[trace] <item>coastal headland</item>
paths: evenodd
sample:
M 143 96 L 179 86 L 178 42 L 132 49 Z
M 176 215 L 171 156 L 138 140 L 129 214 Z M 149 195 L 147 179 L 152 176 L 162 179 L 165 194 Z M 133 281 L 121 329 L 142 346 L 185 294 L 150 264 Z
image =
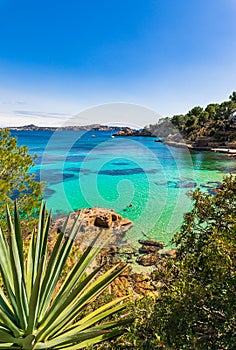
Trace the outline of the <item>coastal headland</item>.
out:
M 133 225 L 131 220 L 124 218 L 113 210 L 95 207 L 97 208 L 88 208 L 76 211 L 70 215 L 70 219 L 67 227 L 68 233 L 70 228 L 73 224 L 76 217 L 80 214 L 79 228 L 79 232 L 77 236 L 76 243 L 79 247 L 82 253 L 92 242 L 96 236 L 102 232 L 107 236 L 109 242 L 101 251 L 94 264 L 90 267 L 91 271 L 100 265 L 104 265 L 104 270 L 119 263 L 129 263 L 129 268 L 124 273 L 113 282 L 111 288 L 118 296 L 122 296 L 129 290 L 136 294 L 144 295 L 151 292 L 155 293 L 158 287 L 152 277 L 152 272 L 154 268 L 160 268 L 165 259 L 176 259 L 177 249 L 165 249 L 164 243 L 158 241 L 146 239 L 139 239 L 134 246 L 126 240 L 126 234 Z M 51 235 L 59 233 L 66 219 L 66 215 L 61 215 L 54 219 L 51 226 Z

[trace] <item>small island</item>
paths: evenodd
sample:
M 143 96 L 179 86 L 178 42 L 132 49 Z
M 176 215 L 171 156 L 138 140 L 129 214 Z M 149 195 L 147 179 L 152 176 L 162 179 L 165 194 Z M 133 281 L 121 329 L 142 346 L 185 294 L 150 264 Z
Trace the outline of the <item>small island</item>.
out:
M 127 136 L 150 137 L 157 137 L 149 130 L 148 130 L 145 128 L 139 130 L 128 128 L 130 127 L 124 127 L 119 131 L 112 135 L 115 136 Z

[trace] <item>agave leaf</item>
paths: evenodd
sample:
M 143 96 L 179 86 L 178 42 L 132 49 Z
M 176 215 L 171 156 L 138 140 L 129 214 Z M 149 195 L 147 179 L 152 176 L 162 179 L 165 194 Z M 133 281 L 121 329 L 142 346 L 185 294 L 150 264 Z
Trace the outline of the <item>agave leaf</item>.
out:
M 42 271 L 44 262 L 44 258 L 42 256 L 42 259 L 40 263 L 38 271 L 38 275 L 36 277 L 32 291 L 30 300 L 29 304 L 29 308 L 28 325 L 25 335 L 30 335 L 34 331 L 36 323 L 38 316 L 39 297 L 40 293 L 40 287 Z
M 37 235 L 34 231 L 31 237 L 29 250 L 25 266 L 23 259 L 24 255 L 21 228 L 16 204 L 14 215 L 14 226 L 8 208 L 7 215 L 9 237 L 8 241 L 0 229 L 0 271 L 3 279 L 4 289 L 0 288 L 0 349 L 61 349 L 73 350 L 89 346 L 122 333 L 118 327 L 126 324 L 129 320 L 112 321 L 100 324 L 101 321 L 126 307 L 122 303 L 125 298 L 120 298 L 102 306 L 81 319 L 79 313 L 105 289 L 126 267 L 118 265 L 106 272 L 95 281 L 93 279 L 103 267 L 99 266 L 83 279 L 86 268 L 90 266 L 105 242 L 96 238 L 91 246 L 85 252 L 62 284 L 56 297 L 52 298 L 64 267 L 79 229 L 80 217 L 76 219 L 68 236 L 65 236 L 66 227 L 69 217 L 66 222 L 63 230 L 58 236 L 49 260 L 48 257 L 47 243 L 51 218 L 51 214 L 47 215 L 45 202 L 41 207 Z M 96 247 L 92 246 L 96 243 Z
M 10 255 L 9 249 L 5 236 L 0 226 L 0 271 L 5 288 L 7 294 L 8 294 L 10 301 L 10 303 L 9 303 L 2 290 L 0 290 L 0 294 L 4 301 L 8 306 L 10 308 L 11 308 L 10 304 L 12 305 L 16 308 L 16 303 L 14 293 L 13 294 L 14 285 L 11 266 Z
M 94 247 L 100 236 L 99 234 L 91 243 L 91 246 L 88 247 L 84 253 L 83 253 L 78 262 L 71 271 L 67 277 L 62 285 L 58 294 L 55 300 L 55 303 L 62 298 L 65 292 L 65 291 L 72 290 L 75 286 L 80 280 L 80 279 L 84 274 L 84 273 L 90 264 L 95 258 L 98 254 L 101 251 L 102 247 L 101 245 L 96 248 L 94 248 Z
M 44 314 L 45 310 L 51 299 L 51 295 L 48 294 L 46 288 L 48 283 L 51 279 L 55 270 L 55 265 L 57 265 L 58 261 L 58 257 L 63 239 L 65 234 L 69 219 L 70 219 L 70 215 L 69 213 L 66 220 L 60 233 L 59 233 L 50 258 L 48 264 L 44 280 L 43 279 L 42 290 L 43 292 L 41 296 L 41 307 L 42 305 L 40 312 Z
M 119 303 L 123 300 L 127 298 L 128 297 L 122 297 L 124 298 L 119 298 L 109 303 L 108 303 L 94 311 L 90 313 L 72 325 L 72 326 L 68 327 L 68 325 L 60 329 L 61 330 L 52 336 L 54 337 L 58 337 L 62 335 L 63 334 L 68 334 L 86 329 L 87 328 L 100 320 L 104 319 L 105 317 L 110 316 L 115 313 L 122 310 L 127 305 L 119 305 L 114 307 L 114 305 Z
M 5 312 L 0 309 L 0 319 L 3 321 L 5 326 L 10 330 L 11 330 L 15 337 L 17 337 L 21 336 L 22 332 L 20 330 L 15 324 L 5 313 Z
M 59 280 L 67 259 L 71 251 L 72 245 L 73 247 L 74 240 L 78 232 L 79 228 L 78 226 L 79 216 L 78 216 L 74 223 L 70 233 L 69 234 L 66 238 L 59 252 L 59 254 L 56 263 L 55 262 L 54 267 L 51 271 L 51 273 L 46 274 L 45 279 L 43 283 L 45 287 L 43 289 L 42 287 L 41 303 L 39 309 L 40 309 L 40 313 L 45 312 L 49 305 L 53 293 L 57 283 Z
M 36 237 L 35 242 L 35 252 L 33 262 L 32 260 L 33 266 L 33 283 L 32 281 L 33 284 L 37 275 L 39 263 L 40 263 L 41 259 L 42 248 L 44 239 L 44 232 L 46 235 L 45 228 L 45 222 L 47 217 L 46 210 L 46 205 L 43 201 L 40 210 L 40 212 L 38 224 L 38 228 Z
M 40 325 L 38 329 L 37 340 L 42 340 L 45 336 L 45 332 L 47 332 L 48 326 L 50 324 L 59 318 L 66 305 L 68 306 L 68 305 L 71 301 L 74 302 L 74 300 L 79 290 L 84 288 L 87 284 L 98 272 L 101 268 L 102 267 L 99 267 L 96 269 L 82 281 L 76 289 L 69 296 L 65 297 L 63 297 L 63 300 L 59 301 L 57 304 L 53 301 L 52 305 L 49 310 L 48 310 L 44 319 Z
M 59 292 L 53 301 L 49 310 L 50 314 L 56 309 L 60 307 L 64 308 L 63 304 L 65 301 L 68 306 L 68 291 L 73 292 L 73 296 L 71 293 L 71 300 L 73 300 L 84 287 L 97 273 L 102 267 L 102 266 L 95 270 L 82 281 L 81 280 L 87 268 L 97 255 L 101 249 L 101 247 L 95 248 L 91 246 L 86 249 L 86 250 L 80 258 L 78 262 L 71 271 L 60 288 Z M 96 238 L 92 243 L 93 246 L 99 237 Z M 75 286 L 79 284 L 75 291 L 74 290 Z M 43 322 L 45 321 L 45 317 L 42 321 Z M 46 313 L 46 317 L 49 315 Z
M 15 340 L 15 338 L 13 336 L 8 333 L 1 330 L 0 331 L 0 343 L 2 343 L 7 342 L 5 343 L 14 342 Z
M 74 335 L 67 338 L 65 336 L 65 339 L 58 344 L 57 343 L 56 341 L 47 341 L 44 343 L 39 343 L 33 348 L 36 349 L 48 349 L 54 347 L 56 347 L 60 345 L 60 349 L 70 349 L 74 348 L 75 349 L 81 348 L 80 345 L 84 343 L 83 347 L 88 345 L 92 338 L 94 341 L 94 338 L 103 337 L 111 332 L 104 330 L 90 329 L 92 330 L 82 332 L 79 334 L 74 334 Z M 79 344 L 75 346 L 77 347 L 73 347 L 73 343 L 74 344 L 77 343 Z M 72 347 L 71 346 L 67 345 L 72 345 Z
M 63 343 L 66 339 L 71 339 L 70 337 L 76 334 L 80 333 L 84 331 L 93 325 L 105 318 L 112 315 L 117 312 L 122 310 L 127 306 L 123 305 L 118 305 L 118 306 L 111 308 L 110 309 L 103 312 L 101 311 L 97 314 L 90 318 L 86 320 L 86 318 L 82 318 L 80 321 L 75 324 L 75 327 L 71 328 L 69 331 L 65 330 L 59 336 L 53 337 L 53 340 L 57 341 L 57 344 Z M 122 320 L 118 320 L 120 321 L 115 321 L 112 323 L 103 324 L 101 325 L 102 329 L 106 329 L 110 327 L 110 325 L 115 326 L 119 326 L 124 324 Z M 129 320 L 125 320 L 126 323 Z
M 14 292 L 16 299 L 17 310 L 16 310 L 19 321 L 22 329 L 26 328 L 27 322 L 27 317 L 28 307 L 25 287 L 24 280 L 24 275 L 21 266 L 19 248 L 17 243 L 16 234 L 12 221 L 10 213 L 8 206 L 7 207 L 7 217 L 9 237 L 9 243 L 10 253 L 11 267 L 13 275 L 14 285 Z M 19 218 L 15 217 L 16 222 Z
M 46 269 L 45 270 L 45 275 L 42 283 L 40 299 L 39 312 L 39 321 L 42 314 L 43 316 L 48 307 L 51 301 L 51 294 L 47 293 L 49 286 L 49 280 L 52 280 L 53 276 L 52 274 L 55 270 L 55 266 L 58 262 L 58 254 L 64 235 L 61 231 L 59 234 L 56 242 L 51 256 Z M 48 284 L 48 289 L 47 287 Z
M 13 279 L 10 261 L 10 255 L 8 245 L 5 236 L 0 226 L 0 264 L 1 266 L 8 278 L 11 288 L 13 288 Z
M 68 332 L 74 329 L 78 326 L 85 323 L 91 319 L 94 319 L 96 316 L 101 314 L 114 307 L 118 307 L 117 306 L 118 303 L 119 305 L 118 306 L 124 306 L 124 304 L 121 304 L 120 303 L 127 299 L 129 297 L 127 296 L 123 297 L 117 298 L 106 304 L 101 306 L 97 309 L 87 315 L 75 323 L 70 327 L 67 327 L 67 332 Z
M 11 343 L 3 343 L 1 344 L 0 342 L 0 349 L 4 350 L 13 349 L 19 349 L 19 347 L 13 346 L 15 344 Z
M 123 332 L 124 331 L 117 329 L 115 329 L 111 331 L 105 331 L 101 333 L 103 334 L 97 335 L 98 334 L 94 331 L 93 331 L 89 334 L 87 334 L 87 339 L 81 342 L 81 341 L 77 344 L 79 345 L 66 346 L 62 348 L 61 346 L 59 347 L 55 347 L 55 349 L 60 349 L 75 350 L 79 349 L 86 348 L 93 345 L 106 340 L 116 337 L 122 334 Z M 90 334 L 90 339 L 89 337 Z
M 43 336 L 46 339 L 52 336 L 65 325 L 74 320 L 77 316 L 79 311 L 88 303 L 93 299 L 106 288 L 108 284 L 112 282 L 127 266 L 118 268 L 118 265 L 109 270 L 105 273 L 89 286 L 86 285 L 83 292 L 76 296 L 73 294 L 76 294 L 76 290 L 69 295 L 66 302 L 60 308 L 56 313 L 52 313 L 44 326 L 44 330 L 40 331 L 38 336 L 39 336 L 38 340 L 41 340 Z
M 2 269 L 2 267 L 0 264 L 0 270 L 2 278 L 6 293 L 7 297 L 5 297 L 3 291 L 1 290 L 1 294 L 3 298 L 3 299 L 9 307 L 10 309 L 12 305 L 12 307 L 14 311 L 14 316 L 15 322 L 18 326 L 20 323 L 20 321 L 18 317 L 17 306 L 16 299 L 14 294 L 9 284 L 9 281 L 6 276 Z M 3 309 L 4 312 L 7 312 L 5 311 L 7 310 Z M 9 300 L 9 304 L 8 302 L 7 300 Z M 1 286 L 0 288 L 1 289 Z
M 26 267 L 25 272 L 26 290 L 28 301 L 30 300 L 33 282 L 34 266 L 35 248 L 35 231 L 33 231 L 32 235 L 31 235 L 29 248 L 27 258 Z
M 1 289 L 0 287 L 0 307 L 5 313 L 12 321 L 15 321 L 14 315 L 12 311 L 12 309 L 8 301 L 8 300 Z
M 16 202 L 15 200 L 14 207 L 14 227 L 15 239 L 18 253 L 20 266 L 22 272 L 24 275 L 24 265 L 23 246 L 22 235 L 21 231 L 19 214 L 17 208 Z

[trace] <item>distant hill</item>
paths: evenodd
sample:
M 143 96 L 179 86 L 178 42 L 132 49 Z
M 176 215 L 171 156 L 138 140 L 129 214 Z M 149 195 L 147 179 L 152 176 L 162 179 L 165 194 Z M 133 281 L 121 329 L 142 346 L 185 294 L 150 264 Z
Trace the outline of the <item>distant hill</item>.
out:
M 43 131 L 67 130 L 85 130 L 89 131 L 90 130 L 99 130 L 103 131 L 108 130 L 117 130 L 121 129 L 121 128 L 114 126 L 109 126 L 97 124 L 88 125 L 80 126 L 73 126 L 53 127 L 49 126 L 47 127 L 37 126 L 33 124 L 29 124 L 29 125 L 13 127 L 9 127 L 10 130 L 15 130 L 22 131 L 20 130 L 32 131 L 45 130 Z

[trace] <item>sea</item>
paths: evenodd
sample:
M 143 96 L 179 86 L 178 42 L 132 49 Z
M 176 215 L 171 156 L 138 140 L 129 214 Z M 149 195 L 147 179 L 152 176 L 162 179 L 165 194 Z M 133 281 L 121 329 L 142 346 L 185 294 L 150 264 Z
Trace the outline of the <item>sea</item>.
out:
M 214 196 L 224 176 L 231 173 L 235 173 L 236 165 L 235 159 L 219 153 L 190 151 L 186 148 L 177 148 L 168 146 L 161 142 L 155 142 L 155 138 L 149 137 L 113 137 L 114 130 L 98 131 L 94 130 L 84 131 L 74 131 L 70 130 L 56 131 L 41 130 L 37 131 L 21 131 L 10 132 L 18 138 L 18 144 L 27 146 L 31 155 L 36 154 L 35 166 L 30 170 L 38 181 L 44 182 L 45 186 L 43 197 L 47 203 L 47 208 L 52 210 L 54 216 L 68 213 L 81 208 L 100 207 L 114 209 L 124 217 L 128 218 L 134 222 L 134 226 L 127 234 L 129 240 L 152 239 L 163 241 L 167 246 L 171 246 L 171 239 L 176 231 L 180 229 L 185 213 L 191 210 L 193 204 L 191 198 L 191 192 L 197 188 Z

